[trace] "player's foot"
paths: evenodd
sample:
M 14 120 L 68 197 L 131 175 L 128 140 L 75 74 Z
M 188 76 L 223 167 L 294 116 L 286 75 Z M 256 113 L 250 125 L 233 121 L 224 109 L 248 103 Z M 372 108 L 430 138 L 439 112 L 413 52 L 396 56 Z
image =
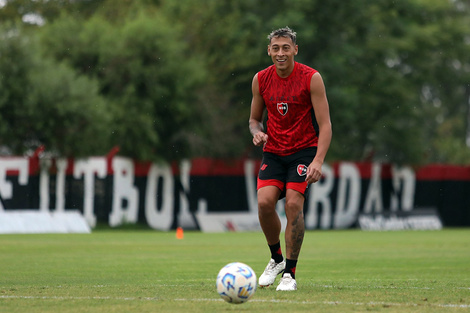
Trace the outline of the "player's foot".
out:
M 278 291 L 293 291 L 297 290 L 296 280 L 293 278 L 292 277 L 290 273 L 285 273 L 282 277 L 279 284 L 276 289 Z
M 275 263 L 274 259 L 270 259 L 270 260 L 264 271 L 260 277 L 259 278 L 259 286 L 262 287 L 267 287 L 273 284 L 275 280 L 277 275 L 281 273 L 285 268 L 286 264 L 285 260 L 279 263 Z

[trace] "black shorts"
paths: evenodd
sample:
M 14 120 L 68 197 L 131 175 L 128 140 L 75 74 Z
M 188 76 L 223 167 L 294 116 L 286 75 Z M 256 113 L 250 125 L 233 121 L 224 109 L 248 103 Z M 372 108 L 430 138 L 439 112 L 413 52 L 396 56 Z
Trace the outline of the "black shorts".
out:
M 308 187 L 308 183 L 305 181 L 307 169 L 310 164 L 313 160 L 317 151 L 317 147 L 310 147 L 312 148 L 307 148 L 293 154 L 285 156 L 281 156 L 267 152 L 263 152 L 263 157 L 258 176 L 257 189 L 267 186 L 276 186 L 282 191 L 281 198 L 285 195 L 286 189 L 293 189 L 305 195 L 306 191 Z

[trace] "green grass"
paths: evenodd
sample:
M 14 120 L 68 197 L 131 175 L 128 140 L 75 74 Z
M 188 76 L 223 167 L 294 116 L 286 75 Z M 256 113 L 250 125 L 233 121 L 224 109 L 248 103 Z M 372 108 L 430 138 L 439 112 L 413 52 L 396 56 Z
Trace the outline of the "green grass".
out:
M 0 235 L 0 312 L 255 312 L 468 312 L 470 308 L 470 229 L 447 229 L 440 231 L 367 232 L 355 230 L 341 231 L 311 231 L 306 234 L 297 269 L 298 291 L 281 293 L 272 288 L 259 289 L 247 304 L 234 305 L 223 302 L 215 291 L 215 279 L 220 268 L 229 262 L 236 261 L 247 263 L 260 275 L 270 257 L 262 233 L 234 233 L 208 234 L 197 232 L 185 232 L 184 240 L 178 240 L 173 232 L 101 230 L 90 234 Z

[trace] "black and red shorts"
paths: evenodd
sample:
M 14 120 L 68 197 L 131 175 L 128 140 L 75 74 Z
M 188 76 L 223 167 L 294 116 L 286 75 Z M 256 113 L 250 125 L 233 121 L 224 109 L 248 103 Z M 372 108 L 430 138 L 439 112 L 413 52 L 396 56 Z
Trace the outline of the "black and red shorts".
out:
M 282 191 L 281 198 L 285 196 L 286 189 L 293 189 L 305 195 L 305 193 L 308 187 L 308 183 L 305 181 L 307 169 L 310 164 L 313 160 L 316 154 L 317 148 L 312 146 L 311 148 L 307 148 L 293 154 L 285 156 L 281 156 L 267 152 L 263 152 L 263 157 L 258 176 L 257 189 L 267 186 L 276 186 Z

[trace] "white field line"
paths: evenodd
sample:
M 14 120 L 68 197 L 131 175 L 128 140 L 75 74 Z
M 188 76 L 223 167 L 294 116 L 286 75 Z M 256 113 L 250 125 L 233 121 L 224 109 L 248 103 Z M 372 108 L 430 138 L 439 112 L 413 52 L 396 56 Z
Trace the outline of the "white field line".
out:
M 358 289 L 407 289 L 426 290 L 434 290 L 437 288 L 431 287 L 423 287 L 401 286 L 371 286 L 373 285 L 365 286 L 358 286 L 338 285 L 312 285 L 313 287 L 317 287 L 333 289 L 347 289 L 345 288 L 353 289 L 351 288 Z M 470 290 L 470 287 L 451 287 L 454 289 L 461 289 Z
M 268 299 L 269 300 L 257 299 L 253 299 L 249 302 L 272 303 L 303 304 L 307 305 L 318 304 L 337 306 L 342 305 L 365 306 L 378 306 L 411 307 L 424 307 L 455 308 L 462 308 L 466 309 L 470 308 L 470 304 L 440 304 L 428 303 L 424 304 L 410 303 L 373 302 L 355 302 L 333 301 L 300 301 Z M 183 298 L 175 299 L 163 299 L 148 297 L 87 297 L 39 296 L 0 295 L 0 299 L 21 299 L 44 300 L 110 300 L 133 301 L 155 301 L 159 302 L 168 301 L 195 302 L 202 302 L 213 301 L 222 302 L 222 299 L 207 298 L 197 299 L 187 299 Z
M 446 288 L 448 287 L 442 287 L 440 286 L 436 288 L 434 287 L 417 287 L 409 286 L 387 285 L 375 285 L 373 284 L 360 286 L 346 285 L 335 285 L 333 284 L 329 285 L 313 284 L 308 285 L 317 288 L 342 289 L 391 289 L 406 290 L 410 289 L 417 290 L 433 290 Z M 158 283 L 151 286 L 155 287 L 168 287 L 181 286 L 181 284 L 167 284 L 163 283 Z M 201 286 L 198 284 L 193 284 L 187 285 L 186 283 L 194 281 L 195 282 L 199 282 L 202 280 L 188 280 L 180 279 L 175 281 L 177 282 L 179 281 L 183 282 L 184 286 Z M 453 289 L 459 289 L 470 290 L 470 287 L 457 286 L 455 287 L 450 287 Z M 216 281 L 213 279 L 203 279 L 206 281 Z M 108 287 L 103 285 L 93 286 L 94 287 Z
M 365 289 L 369 290 L 374 289 L 391 289 L 406 290 L 410 289 L 419 290 L 432 290 L 441 289 L 445 287 L 433 288 L 435 287 L 423 287 L 403 286 L 383 285 L 385 286 L 375 285 L 358 286 L 342 285 L 325 285 L 313 284 L 309 286 L 316 288 L 341 289 Z M 158 284 L 151 284 L 146 287 L 160 287 L 164 288 L 171 287 L 180 287 L 183 285 L 178 283 L 174 284 L 156 283 Z M 455 287 L 450 287 L 453 289 L 457 289 L 470 290 L 470 287 L 457 286 Z M 185 287 L 196 287 L 200 286 L 200 284 L 184 284 Z M 91 288 L 106 288 L 110 286 L 104 285 L 95 285 Z M 60 288 L 64 287 L 60 285 L 58 286 L 41 286 L 44 288 Z M 0 286 L 0 289 L 8 289 L 8 286 Z M 214 282 L 215 285 L 215 279 Z

